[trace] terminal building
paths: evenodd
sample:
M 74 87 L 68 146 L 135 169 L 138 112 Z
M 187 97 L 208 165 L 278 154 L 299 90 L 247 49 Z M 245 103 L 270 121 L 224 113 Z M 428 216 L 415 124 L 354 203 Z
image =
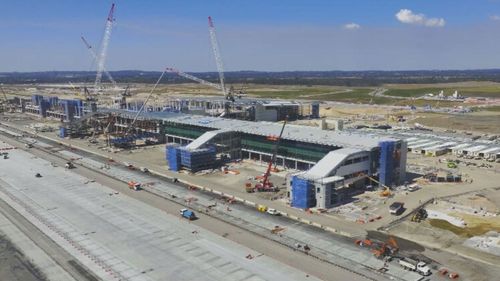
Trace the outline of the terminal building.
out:
M 280 143 L 276 160 L 278 166 L 294 171 L 289 180 L 290 205 L 300 208 L 330 208 L 342 202 L 355 187 L 363 188 L 375 179 L 382 185 L 390 187 L 404 183 L 406 176 L 406 160 L 407 146 L 404 140 L 367 134 L 323 130 L 319 128 L 294 125 L 286 125 Z M 175 156 L 166 154 L 170 164 L 178 169 L 182 166 L 194 172 L 199 166 L 191 166 L 197 162 L 203 162 L 202 168 L 208 168 L 210 161 L 215 161 L 215 152 L 221 158 L 230 160 L 245 159 L 266 163 L 270 161 L 274 150 L 275 140 L 283 124 L 267 122 L 256 122 L 168 112 L 146 112 L 141 114 L 138 120 L 142 122 L 150 122 L 149 133 L 156 133 L 165 137 L 165 141 L 171 147 L 176 145 L 180 148 Z M 117 115 L 116 130 L 127 128 L 137 113 L 128 111 L 106 110 Z M 193 161 L 195 156 L 198 161 Z
M 171 170 L 185 169 L 194 172 L 205 169 L 214 168 L 225 162 L 246 159 L 262 163 L 270 162 L 275 148 L 276 140 L 282 128 L 282 123 L 262 121 L 251 121 L 183 113 L 178 110 L 162 111 L 147 111 L 137 114 L 138 107 L 114 108 L 100 109 L 90 114 L 87 104 L 78 100 L 62 100 L 33 96 L 31 101 L 26 102 L 23 110 L 45 117 L 55 117 L 66 123 L 74 119 L 81 120 L 99 113 L 101 120 L 114 120 L 108 130 L 112 133 L 111 144 L 128 143 L 130 137 L 122 133 L 133 127 L 134 136 L 154 138 L 156 143 L 167 143 L 166 159 Z M 403 139 L 373 134 L 324 130 L 320 128 L 286 124 L 277 152 L 276 165 L 291 172 L 287 181 L 288 193 L 291 205 L 298 208 L 330 208 L 340 203 L 356 189 L 361 189 L 378 181 L 381 185 L 390 187 L 404 183 L 406 176 L 406 163 L 407 143 Z M 278 120 L 284 116 L 296 114 L 298 109 L 294 104 L 266 103 L 267 110 L 259 116 L 265 116 L 271 112 L 271 117 L 261 119 Z M 312 104 L 311 115 L 318 115 L 318 104 Z M 69 134 L 65 132 L 60 134 L 63 138 Z M 130 126 L 135 118 L 134 126 Z

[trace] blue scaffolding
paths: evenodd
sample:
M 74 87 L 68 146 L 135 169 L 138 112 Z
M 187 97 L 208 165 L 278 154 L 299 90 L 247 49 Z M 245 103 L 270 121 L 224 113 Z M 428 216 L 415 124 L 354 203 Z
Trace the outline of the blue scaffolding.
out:
M 380 149 L 380 158 L 379 162 L 380 166 L 379 171 L 379 181 L 382 185 L 389 186 L 393 185 L 394 172 L 395 156 L 394 158 L 395 152 L 395 141 L 384 141 L 379 143 Z
M 314 185 L 311 181 L 294 176 L 292 179 L 292 191 L 291 206 L 293 207 L 305 209 L 317 206 L 316 205 L 316 196 L 315 192 Z
M 172 144 L 168 144 L 166 147 L 166 159 L 169 170 L 175 171 L 179 171 L 181 167 L 181 157 L 180 148 L 178 145 Z
M 215 146 L 210 146 L 212 147 L 206 148 L 193 150 L 181 149 L 181 163 L 183 167 L 192 172 L 196 172 L 202 170 L 214 168 L 216 160 L 216 150 Z

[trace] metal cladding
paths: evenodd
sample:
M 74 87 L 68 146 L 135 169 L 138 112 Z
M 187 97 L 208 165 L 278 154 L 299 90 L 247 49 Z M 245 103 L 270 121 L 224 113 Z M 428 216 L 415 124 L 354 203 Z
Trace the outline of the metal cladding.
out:
M 43 96 L 41 95 L 40 95 L 34 94 L 36 95 L 32 95 L 32 99 L 31 99 L 33 104 L 37 106 L 41 104 L 39 103 L 43 100 Z
M 43 99 L 39 101 L 39 110 L 40 116 L 45 117 L 47 116 L 47 111 L 50 107 L 50 105 L 49 101 Z

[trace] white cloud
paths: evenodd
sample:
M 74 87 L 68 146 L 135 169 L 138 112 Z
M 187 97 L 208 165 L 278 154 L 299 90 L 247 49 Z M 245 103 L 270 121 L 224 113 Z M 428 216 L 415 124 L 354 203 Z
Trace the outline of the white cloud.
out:
M 394 16 L 401 22 L 407 24 L 421 25 L 431 27 L 443 27 L 446 23 L 444 19 L 442 18 L 428 18 L 423 14 L 416 14 L 411 11 L 412 10 L 406 9 L 402 9 Z
M 349 24 L 345 24 L 343 27 L 344 29 L 349 30 L 356 30 L 361 28 L 362 27 L 358 24 L 354 23 L 347 23 Z
M 494 21 L 500 21 L 500 16 L 498 15 L 493 15 L 489 17 L 491 18 L 490 19 Z

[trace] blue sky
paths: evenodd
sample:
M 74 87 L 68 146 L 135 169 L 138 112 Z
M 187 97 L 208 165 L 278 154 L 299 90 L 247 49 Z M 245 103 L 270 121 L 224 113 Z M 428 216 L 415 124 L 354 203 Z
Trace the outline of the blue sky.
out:
M 116 20 L 111 39 L 106 67 L 111 70 L 131 69 L 158 70 L 171 66 L 187 71 L 214 71 L 216 67 L 211 50 L 207 26 L 207 16 L 211 15 L 215 21 L 222 56 L 226 70 L 375 70 L 500 68 L 500 0 L 231 0 L 121 0 L 117 1 Z M 80 40 L 82 34 L 97 48 L 100 43 L 107 13 L 112 1 L 104 0 L 18 0 L 0 0 L 0 71 L 92 70 L 91 57 Z

